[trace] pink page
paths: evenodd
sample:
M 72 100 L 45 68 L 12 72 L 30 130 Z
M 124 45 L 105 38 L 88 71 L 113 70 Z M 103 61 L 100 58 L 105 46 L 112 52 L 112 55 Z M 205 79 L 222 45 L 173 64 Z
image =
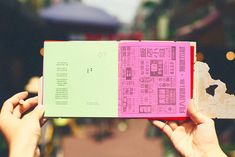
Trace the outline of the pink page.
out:
M 170 42 L 148 41 L 142 41 L 126 42 L 120 42 L 119 47 L 119 96 L 118 111 L 119 117 L 186 117 L 187 105 L 190 99 L 190 42 Z

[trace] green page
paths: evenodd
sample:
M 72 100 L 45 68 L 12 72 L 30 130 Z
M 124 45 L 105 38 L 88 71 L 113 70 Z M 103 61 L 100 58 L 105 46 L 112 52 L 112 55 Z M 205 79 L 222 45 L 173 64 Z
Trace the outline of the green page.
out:
M 118 117 L 118 42 L 114 41 L 76 41 L 72 42 L 44 42 L 44 67 L 43 104 L 45 104 L 45 116 L 48 117 Z

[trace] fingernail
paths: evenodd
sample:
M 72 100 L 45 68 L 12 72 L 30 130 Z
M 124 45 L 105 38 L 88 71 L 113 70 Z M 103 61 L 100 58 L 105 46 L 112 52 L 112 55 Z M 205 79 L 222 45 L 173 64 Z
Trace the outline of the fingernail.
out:
M 21 105 L 24 105 L 25 101 L 21 99 L 19 102 Z

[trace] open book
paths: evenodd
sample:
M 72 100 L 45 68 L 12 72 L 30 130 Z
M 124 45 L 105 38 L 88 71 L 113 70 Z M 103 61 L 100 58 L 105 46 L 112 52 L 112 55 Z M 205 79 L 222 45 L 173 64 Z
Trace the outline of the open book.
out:
M 203 85 L 202 81 L 207 80 L 202 73 L 207 71 L 203 63 L 196 63 L 196 42 L 152 41 L 76 41 L 54 42 L 48 41 L 44 43 L 44 59 L 42 92 L 43 104 L 45 104 L 45 117 L 89 117 L 132 118 L 170 118 L 179 119 L 187 116 L 187 104 L 192 97 L 196 100 L 197 108 L 214 117 L 222 117 L 221 114 L 217 114 L 217 109 L 211 110 L 213 102 Z M 209 80 L 203 84 L 209 86 Z M 235 116 L 232 111 L 231 115 Z

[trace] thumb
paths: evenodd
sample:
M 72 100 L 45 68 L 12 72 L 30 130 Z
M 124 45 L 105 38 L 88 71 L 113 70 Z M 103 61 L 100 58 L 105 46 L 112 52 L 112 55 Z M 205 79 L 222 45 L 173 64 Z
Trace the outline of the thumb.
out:
M 37 105 L 31 113 L 31 117 L 32 116 L 38 119 L 39 120 L 43 117 L 44 113 L 44 106 L 39 104 L 40 105 Z
M 190 100 L 190 102 L 188 108 L 188 112 L 187 112 L 189 116 L 194 123 L 199 124 L 203 123 L 211 119 L 208 117 L 196 110 L 194 102 L 194 100 Z

